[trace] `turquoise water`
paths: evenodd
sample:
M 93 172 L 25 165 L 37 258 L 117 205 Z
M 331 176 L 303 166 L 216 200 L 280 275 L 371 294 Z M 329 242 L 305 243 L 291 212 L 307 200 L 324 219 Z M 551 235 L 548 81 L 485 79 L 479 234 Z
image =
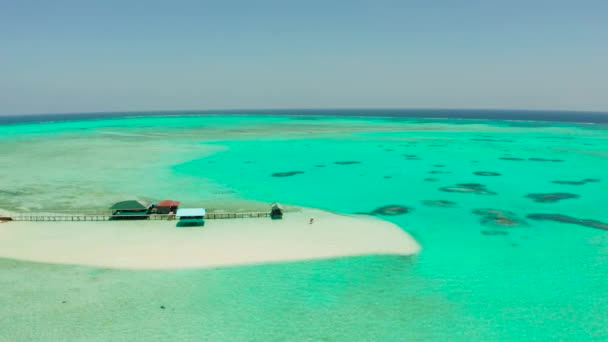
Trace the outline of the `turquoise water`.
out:
M 0 339 L 28 339 L 207 340 L 400 341 L 410 339 L 437 340 L 608 340 L 608 267 L 608 231 L 589 226 L 526 218 L 531 214 L 553 214 L 608 223 L 604 200 L 608 189 L 608 130 L 605 126 L 556 123 L 471 120 L 253 117 L 150 117 L 0 126 L 0 199 L 0 208 L 21 211 L 101 210 L 124 198 L 158 199 L 177 198 L 189 205 L 245 210 L 264 207 L 272 201 L 349 213 L 369 213 L 383 205 L 400 205 L 412 209 L 405 215 L 383 216 L 412 234 L 424 246 L 421 255 L 409 258 L 376 256 L 207 270 L 165 271 L 130 271 L 28 263 L 4 259 L 0 265 L 1 326 Z M 499 210 L 518 225 L 491 224 L 472 211 L 480 209 Z M 564 193 L 579 196 L 552 202 L 535 202 L 528 194 Z M 445 192 L 466 183 L 479 183 L 486 187 L 464 186 L 469 192 Z M 453 201 L 451 206 L 428 206 L 421 201 Z M 556 181 L 579 182 L 585 179 L 600 180 L 577 185 L 552 183 Z M 287 177 L 273 177 L 272 173 L 303 172 Z M 479 176 L 475 172 L 499 173 L 495 176 Z

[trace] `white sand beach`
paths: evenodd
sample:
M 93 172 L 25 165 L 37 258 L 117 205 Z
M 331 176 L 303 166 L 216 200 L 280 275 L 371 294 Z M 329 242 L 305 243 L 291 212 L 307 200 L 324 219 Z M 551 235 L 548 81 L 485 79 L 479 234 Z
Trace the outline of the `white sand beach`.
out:
M 372 217 L 342 215 L 314 209 L 303 208 L 300 212 L 287 212 L 282 220 L 273 220 L 266 218 L 207 220 L 204 227 L 176 228 L 176 221 L 111 221 L 89 222 L 9 222 L 0 224 L 0 257 L 29 261 L 133 269 L 159 269 L 204 268 L 293 261 L 363 255 L 411 255 L 419 252 L 421 247 L 411 236 L 392 223 Z M 314 224 L 309 224 L 310 217 L 314 217 Z

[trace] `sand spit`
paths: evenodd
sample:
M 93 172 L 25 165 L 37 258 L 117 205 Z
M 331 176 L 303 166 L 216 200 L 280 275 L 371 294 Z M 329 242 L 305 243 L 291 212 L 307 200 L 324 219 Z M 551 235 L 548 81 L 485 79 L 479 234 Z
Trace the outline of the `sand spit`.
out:
M 375 254 L 392 255 L 411 255 L 420 251 L 420 246 L 411 236 L 392 223 L 368 216 L 348 216 L 312 209 L 302 209 L 301 211 L 286 213 L 283 220 L 271 220 L 267 218 L 208 220 L 204 227 L 190 228 L 175 228 L 175 221 L 46 222 L 11 222 L 0 225 L 0 257 L 31 261 L 115 268 L 138 269 L 160 269 L 203 268 L 292 261 Z M 310 217 L 314 217 L 314 224 L 309 224 Z

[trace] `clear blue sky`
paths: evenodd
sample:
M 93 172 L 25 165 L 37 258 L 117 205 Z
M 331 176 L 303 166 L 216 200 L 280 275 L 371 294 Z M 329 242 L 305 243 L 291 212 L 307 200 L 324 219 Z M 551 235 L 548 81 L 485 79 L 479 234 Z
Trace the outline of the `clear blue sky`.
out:
M 253 0 L 241 1 L 62 1 L 0 0 L 0 114 L 141 110 L 249 108 L 360 108 L 504 108 L 590 110 L 608 111 L 608 1 L 517 0 L 401 1 L 340 1 L 336 0 L 276 1 Z

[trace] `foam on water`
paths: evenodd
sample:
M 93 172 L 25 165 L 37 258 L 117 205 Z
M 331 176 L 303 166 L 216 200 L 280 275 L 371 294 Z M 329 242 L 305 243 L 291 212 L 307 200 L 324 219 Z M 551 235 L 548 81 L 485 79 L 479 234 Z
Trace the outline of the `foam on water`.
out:
M 608 192 L 608 131 L 598 126 L 525 122 L 408 119 L 398 118 L 317 118 L 254 117 L 150 117 L 0 126 L 0 165 L 10 165 L 0 170 L 0 208 L 27 210 L 80 209 L 99 210 L 125 198 L 157 199 L 177 198 L 189 205 L 201 204 L 214 208 L 265 208 L 267 202 L 275 201 L 348 213 L 371 213 L 395 223 L 412 234 L 425 248 L 417 258 L 369 257 L 223 269 L 164 272 L 121 271 L 4 261 L 0 265 L 3 308 L 0 321 L 11 329 L 0 332 L 6 338 L 140 339 L 279 340 L 402 340 L 408 338 L 437 340 L 608 339 L 605 290 L 608 286 L 608 232 L 579 225 L 525 219 L 530 214 L 560 214 L 575 218 L 608 222 L 605 197 Z M 573 193 L 580 197 L 551 203 L 531 201 L 527 194 Z M 382 216 L 376 209 L 386 206 L 407 207 L 403 214 Z M 520 225 L 502 225 L 501 216 L 479 216 L 496 209 Z M 452 207 L 422 205 L 426 201 L 450 201 Z M 599 179 L 579 186 L 553 182 Z M 442 192 L 441 187 L 460 187 L 473 191 Z M 475 172 L 492 172 L 500 175 L 480 178 Z M 48 327 L 47 332 L 29 329 L 32 325 Z M 487 189 L 495 195 L 481 194 L 479 189 Z

